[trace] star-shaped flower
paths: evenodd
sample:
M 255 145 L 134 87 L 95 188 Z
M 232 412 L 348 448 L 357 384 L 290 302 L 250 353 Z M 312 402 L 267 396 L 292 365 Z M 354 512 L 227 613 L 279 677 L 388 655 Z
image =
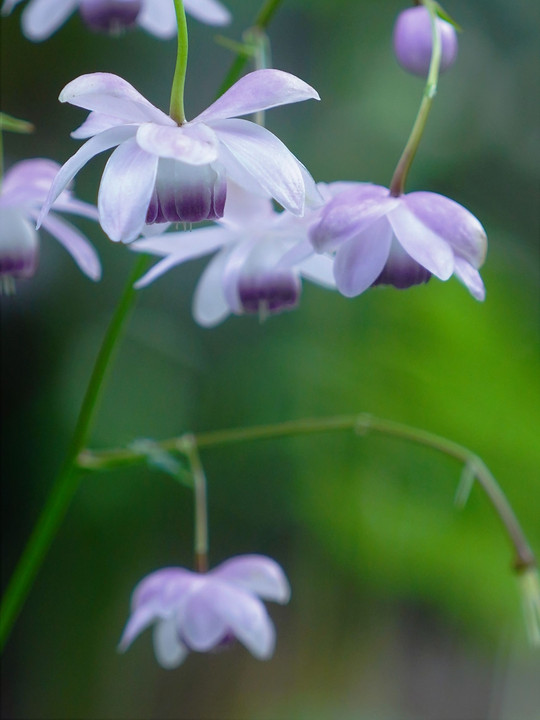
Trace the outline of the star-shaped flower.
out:
M 299 300 L 302 276 L 327 288 L 334 288 L 332 258 L 314 252 L 308 240 L 308 229 L 317 217 L 318 209 L 309 210 L 301 219 L 287 211 L 277 212 L 269 199 L 252 194 L 233 184 L 229 184 L 224 216 L 217 225 L 188 232 L 175 232 L 135 241 L 129 246 L 132 250 L 164 257 L 135 286 L 144 287 L 172 268 L 189 260 L 218 251 L 201 276 L 194 295 L 193 314 L 199 325 L 210 327 L 222 321 L 230 314 L 257 314 L 262 317 L 296 307 Z M 329 196 L 332 191 L 330 186 L 318 185 L 321 194 Z
M 290 599 L 290 587 L 281 567 L 272 559 L 258 555 L 245 555 L 231 558 L 207 573 L 192 572 L 182 568 L 164 568 L 149 575 L 137 585 L 132 595 L 131 614 L 120 641 L 119 650 L 123 652 L 146 627 L 154 624 L 153 641 L 157 661 L 165 668 L 174 668 L 184 660 L 189 651 L 207 652 L 219 646 L 224 646 L 236 638 L 246 646 L 254 656 L 260 659 L 268 659 L 273 653 L 275 642 L 275 630 L 261 599 L 285 604 Z
M 484 300 L 485 289 L 478 270 L 483 264 L 487 248 L 486 233 L 477 218 L 456 202 L 436 193 L 428 192 L 413 192 L 396 197 L 392 196 L 387 188 L 375 184 L 359 184 L 339 194 L 326 205 L 319 221 L 310 231 L 312 243 L 318 252 L 335 252 L 334 273 L 337 286 L 341 293 L 349 297 L 356 296 L 374 284 L 391 284 L 398 288 L 405 288 L 428 281 L 432 274 L 443 280 L 448 280 L 453 273 L 461 280 L 476 299 Z
M 102 227 L 111 240 L 129 242 L 139 235 L 146 223 L 193 222 L 221 217 L 225 202 L 227 177 L 253 192 L 274 197 L 280 204 L 295 214 L 302 215 L 307 194 L 316 194 L 312 178 L 304 167 L 277 137 L 261 126 L 237 117 L 281 105 L 319 97 L 315 90 L 297 77 L 278 70 L 264 69 L 250 73 L 242 78 L 196 118 L 181 125 L 150 103 L 127 82 L 118 76 L 106 73 L 96 73 L 82 76 L 69 83 L 60 94 L 60 100 L 92 111 L 86 121 L 72 134 L 78 138 L 90 138 L 63 166 L 56 177 L 43 210 L 43 216 L 66 185 L 94 155 L 118 145 L 105 167 L 98 194 L 98 208 Z
M 0 276 L 4 283 L 11 282 L 5 278 L 26 278 L 32 276 L 36 270 L 38 259 L 39 239 L 35 226 L 35 222 L 55 176 L 60 166 L 52 160 L 44 159 L 32 159 L 19 162 L 8 170 L 2 180 L 0 199 Z M 99 280 L 101 276 L 101 266 L 95 250 L 86 238 L 74 227 L 56 214 L 56 211 L 67 212 L 98 220 L 96 208 L 73 197 L 71 191 L 63 190 L 54 203 L 52 212 L 43 220 L 43 227 L 65 247 L 83 272 L 93 280 Z
M 23 31 L 26 37 L 37 42 L 47 39 L 78 9 L 83 21 L 93 30 L 117 32 L 137 24 L 156 36 L 163 39 L 173 37 L 177 31 L 177 25 L 173 0 L 30 0 L 21 17 Z M 229 23 L 231 18 L 229 11 L 217 0 L 184 0 L 185 11 L 202 22 L 213 25 L 223 25 Z M 7 14 L 23 0 L 4 0 L 2 7 L 2 14 Z

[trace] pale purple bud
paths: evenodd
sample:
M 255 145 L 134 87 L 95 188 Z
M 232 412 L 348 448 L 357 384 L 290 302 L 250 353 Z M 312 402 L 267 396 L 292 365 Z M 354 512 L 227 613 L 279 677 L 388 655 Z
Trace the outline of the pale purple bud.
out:
M 134 26 L 141 10 L 142 4 L 142 0 L 80 0 L 80 6 L 79 10 L 82 18 L 86 25 L 91 29 L 96 31 L 115 32 Z
M 301 288 L 301 282 L 298 274 L 290 270 L 275 270 L 241 277 L 238 284 L 238 292 L 240 303 L 244 312 L 257 314 L 261 311 L 275 313 L 296 307 L 300 298 Z
M 423 6 L 417 6 L 403 11 L 399 14 L 394 27 L 393 38 L 394 50 L 399 64 L 407 71 L 418 76 L 427 77 L 432 53 L 432 34 L 430 16 L 428 10 Z M 442 73 L 452 65 L 456 59 L 458 48 L 457 34 L 455 28 L 449 23 L 437 17 L 436 22 L 441 41 L 441 54 L 440 73 Z

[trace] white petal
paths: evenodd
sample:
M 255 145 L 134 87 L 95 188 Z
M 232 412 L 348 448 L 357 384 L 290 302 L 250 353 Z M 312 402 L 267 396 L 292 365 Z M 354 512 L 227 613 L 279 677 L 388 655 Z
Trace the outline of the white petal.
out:
M 474 298 L 480 301 L 484 301 L 486 293 L 484 284 L 478 271 L 468 262 L 462 258 L 455 256 L 455 267 L 454 271 L 456 275 L 467 288 Z
M 154 187 L 157 172 L 158 158 L 140 149 L 133 137 L 119 146 L 113 153 L 108 161 L 103 174 L 98 195 L 98 208 L 102 227 L 111 240 L 116 241 L 129 242 L 137 237 L 145 223 L 147 211 Z
M 16 5 L 17 5 L 24 0 L 4 0 L 4 2 L 1 9 L 1 14 L 4 15 L 8 15 Z
M 227 253 L 222 251 L 214 258 L 210 262 L 199 279 L 194 295 L 193 304 L 193 315 L 196 322 L 203 327 L 212 327 L 223 321 L 230 313 L 230 309 L 225 298 L 222 286 L 222 278 L 223 270 L 227 257 Z
M 43 221 L 42 226 L 58 240 L 71 255 L 83 273 L 96 282 L 101 278 L 101 265 L 97 253 L 85 236 L 69 223 L 51 213 Z
M 129 245 L 131 250 L 165 256 L 163 260 L 154 265 L 146 274 L 139 279 L 135 285 L 138 289 L 146 286 L 173 267 L 192 259 L 203 256 L 217 249 L 229 240 L 230 236 L 225 229 L 218 227 L 213 227 L 187 232 L 170 233 L 159 237 L 135 241 Z
M 186 12 L 202 22 L 212 25 L 225 25 L 231 22 L 231 15 L 227 9 L 220 3 L 215 0 L 184 0 L 184 5 Z
M 177 30 L 176 18 L 173 0 L 143 0 L 141 11 L 137 18 L 137 23 L 146 30 L 157 37 L 164 39 L 175 37 Z
M 39 241 L 38 234 L 33 225 L 20 209 L 11 207 L 0 207 L 0 277 L 6 275 L 16 277 L 31 277 L 37 269 Z
M 272 219 L 276 216 L 272 202 L 269 197 L 258 195 L 230 180 L 227 183 L 227 193 L 224 214 L 219 223 L 225 224 L 233 228 L 243 228 L 250 225 L 263 223 Z
M 155 122 L 164 125 L 176 126 L 176 124 L 171 118 L 153 105 L 147 100 L 129 83 L 120 77 L 110 73 L 96 72 L 80 76 L 66 85 L 59 95 L 59 100 L 89 110 L 112 116 L 129 123 Z
M 218 140 L 214 132 L 208 127 L 202 124 L 187 124 L 181 127 L 169 127 L 152 123 L 145 123 L 138 128 L 137 135 L 137 142 L 142 149 L 160 157 L 169 158 L 193 165 L 199 165 L 210 164 L 218 158 Z
M 188 649 L 178 638 L 175 618 L 172 616 L 164 620 L 158 621 L 153 632 L 153 639 L 154 651 L 159 664 L 166 669 L 171 669 L 176 667 L 182 663 L 188 653 Z
M 72 197 L 66 193 L 62 193 L 53 205 L 53 209 L 57 211 L 67 212 L 98 221 L 99 219 L 99 215 L 96 207 L 95 206 Z
M 261 187 L 273 197 L 285 208 L 296 215 L 303 215 L 305 200 L 305 185 L 298 161 L 295 157 L 277 137 L 264 128 L 246 120 L 230 119 L 213 123 L 212 127 L 216 132 L 220 140 L 249 174 L 253 176 Z M 228 169 L 225 156 L 223 156 L 225 165 Z
M 52 184 L 46 200 L 41 210 L 37 223 L 38 227 L 54 202 L 75 176 L 80 169 L 94 156 L 126 140 L 135 134 L 136 128 L 124 125 L 107 130 L 88 140 L 59 170 Z
M 208 590 L 203 589 L 194 594 L 188 599 L 182 618 L 181 632 L 183 640 L 189 648 L 201 652 L 209 651 L 226 636 L 228 628 L 226 621 L 215 611 L 213 606 L 216 592 L 219 590 L 208 584 Z
M 221 282 L 225 299 L 232 311 L 238 314 L 243 313 L 238 291 L 240 275 L 244 271 L 246 264 L 256 245 L 260 247 L 262 243 L 259 238 L 255 235 L 235 244 L 227 253 L 227 258 L 223 268 Z M 268 265 L 274 265 L 276 260 L 273 254 Z M 269 247 L 271 253 L 272 244 Z
M 340 292 L 347 297 L 357 296 L 371 286 L 383 269 L 389 254 L 392 238 L 392 230 L 385 217 L 379 219 L 356 236 L 348 240 L 339 247 L 334 262 L 334 273 L 337 286 Z
M 96 112 L 92 111 L 84 122 L 75 130 L 70 133 L 71 137 L 75 139 L 85 139 L 112 127 L 126 124 L 124 120 L 104 113 Z
M 79 0 L 32 0 L 24 10 L 21 18 L 22 28 L 25 35 L 30 39 L 38 42 L 46 39 L 58 29 L 74 11 L 79 4 Z
M 396 238 L 403 248 L 413 259 L 442 280 L 446 280 L 452 275 L 454 268 L 454 255 L 450 246 L 442 237 L 431 230 L 418 219 L 403 202 L 400 205 L 390 211 L 387 217 L 394 231 Z
M 133 612 L 127 622 L 118 645 L 118 651 L 123 652 L 129 648 L 134 639 L 150 625 L 160 617 L 154 606 L 150 604 L 146 604 Z
M 270 558 L 259 555 L 245 555 L 232 558 L 224 562 L 210 572 L 211 576 L 219 578 L 251 592 L 266 600 L 271 600 L 281 603 L 288 603 L 291 593 L 289 584 L 285 575 L 279 564 Z
M 295 76 L 279 70 L 269 69 L 261 69 L 247 74 L 238 81 L 210 106 L 193 120 L 198 122 L 203 121 L 208 123 L 229 118 L 240 116 L 282 105 L 310 99 L 320 99 L 318 93 L 309 85 Z
M 334 276 L 334 259 L 328 256 L 320 254 L 315 254 L 304 261 L 298 266 L 301 276 L 317 284 L 330 289 L 336 288 L 336 282 Z

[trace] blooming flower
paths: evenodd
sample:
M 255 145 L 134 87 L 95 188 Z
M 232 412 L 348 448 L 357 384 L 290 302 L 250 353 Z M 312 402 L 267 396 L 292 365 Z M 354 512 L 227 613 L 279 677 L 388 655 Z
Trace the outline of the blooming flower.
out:
M 303 214 L 306 194 L 313 190 L 313 180 L 305 168 L 277 137 L 259 125 L 237 117 L 280 105 L 319 97 L 314 89 L 295 76 L 278 70 L 264 69 L 250 73 L 242 78 L 196 118 L 179 126 L 173 119 L 152 105 L 127 82 L 118 76 L 106 73 L 84 75 L 69 83 L 60 94 L 60 100 L 92 111 L 86 121 L 72 135 L 78 138 L 90 138 L 63 166 L 56 177 L 43 210 L 43 215 L 65 186 L 94 155 L 118 145 L 105 167 L 98 194 L 98 207 L 102 228 L 112 240 L 129 242 L 138 236 L 146 223 L 189 222 L 218 218 L 223 214 L 227 177 L 255 192 L 270 195 L 294 214 Z
M 119 31 L 137 24 L 156 36 L 164 39 L 172 37 L 177 33 L 177 25 L 173 0 L 31 0 L 21 15 L 23 33 L 31 40 L 39 42 L 49 38 L 78 7 L 82 20 L 93 30 Z M 184 0 L 185 10 L 199 20 L 212 25 L 224 25 L 231 21 L 230 12 L 217 0 Z M 3 0 L 2 13 L 7 14 L 23 0 Z
M 32 276 L 36 270 L 38 259 L 38 234 L 34 227 L 36 219 L 54 178 L 60 166 L 51 160 L 45 159 L 32 159 L 19 162 L 7 171 L 2 181 L 0 197 L 0 277 L 7 282 L 6 278 L 26 278 Z M 65 247 L 83 272 L 94 281 L 101 277 L 101 266 L 96 253 L 89 241 L 70 224 L 52 212 L 43 220 L 43 227 Z M 53 210 L 71 213 L 97 220 L 97 211 L 93 206 L 75 199 L 70 191 L 64 190 L 55 201 Z
M 258 659 L 267 659 L 272 655 L 275 643 L 275 630 L 260 598 L 285 604 L 290 598 L 290 587 L 281 567 L 270 558 L 258 555 L 245 555 L 232 558 L 207 573 L 192 572 L 182 568 L 164 568 L 149 575 L 137 585 L 132 595 L 131 614 L 119 644 L 119 650 L 123 652 L 144 629 L 154 623 L 153 642 L 157 661 L 165 668 L 174 668 L 182 662 L 190 650 L 205 652 L 229 642 L 236 636 Z
M 164 257 L 135 286 L 144 287 L 173 267 L 186 261 L 219 250 L 201 276 L 194 295 L 193 312 L 196 321 L 203 326 L 214 326 L 231 314 L 255 313 L 262 316 L 293 308 L 297 305 L 301 290 L 301 276 L 327 287 L 335 287 L 332 269 L 333 262 L 329 256 L 315 254 L 308 238 L 308 228 L 317 216 L 317 209 L 310 210 L 301 219 L 286 211 L 276 213 L 270 199 L 251 194 L 236 185 L 229 184 L 224 216 L 217 225 L 188 232 L 177 232 L 135 241 L 130 245 L 130 249 Z M 329 195 L 333 190 L 319 184 L 322 195 Z
M 402 288 L 425 282 L 433 275 L 446 281 L 454 272 L 477 300 L 484 300 L 485 289 L 478 271 L 484 261 L 487 248 L 486 234 L 480 222 L 467 210 L 457 203 L 439 194 L 428 192 L 413 192 L 397 197 L 391 196 L 387 188 L 365 183 L 346 190 L 329 202 L 322 212 L 320 221 L 311 229 L 310 236 L 315 249 L 321 252 L 335 251 L 334 274 L 337 286 L 341 293 L 349 297 L 358 295 L 372 285 L 389 284 Z
M 423 77 L 427 77 L 432 53 L 433 42 L 430 15 L 426 7 L 421 5 L 404 10 L 399 14 L 394 27 L 393 38 L 394 50 L 399 63 L 404 69 L 413 74 Z M 458 45 L 456 30 L 451 24 L 437 17 L 436 24 L 440 35 L 441 51 L 440 72 L 442 73 L 452 65 L 457 57 Z

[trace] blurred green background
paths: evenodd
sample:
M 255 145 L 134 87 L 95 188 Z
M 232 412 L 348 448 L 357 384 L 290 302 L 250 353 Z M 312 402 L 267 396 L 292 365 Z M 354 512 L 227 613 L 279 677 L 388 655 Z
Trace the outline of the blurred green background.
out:
M 453 506 L 460 465 L 432 451 L 380 436 L 336 433 L 208 450 L 202 454 L 208 477 L 212 565 L 234 554 L 260 552 L 281 562 L 294 588 L 289 606 L 269 608 L 279 631 L 274 659 L 258 663 L 241 645 L 226 654 L 193 655 L 176 671 L 164 671 L 155 663 L 148 631 L 121 657 L 115 649 L 128 613 L 129 594 L 138 580 L 157 567 L 192 563 L 192 505 L 190 493 L 165 475 L 146 468 L 85 476 L 9 641 L 3 660 L 3 718 L 144 718 L 305 720 L 534 720 L 540 707 L 539 654 L 527 645 L 509 544 L 489 503 L 477 486 L 463 512 Z M 488 299 L 479 305 L 455 279 L 407 290 L 376 289 L 353 300 L 307 285 L 299 309 L 261 324 L 254 317 L 231 318 L 213 331 L 197 327 L 190 314 L 191 295 L 206 260 L 178 268 L 142 292 L 109 380 L 92 437 L 92 447 L 120 446 L 140 437 L 161 438 L 194 431 L 364 411 L 441 433 L 477 451 L 499 479 L 536 551 L 540 553 L 539 332 L 539 94 L 537 37 L 540 9 L 535 0 L 447 0 L 446 9 L 463 26 L 458 63 L 444 78 L 407 188 L 440 192 L 467 206 L 485 225 L 491 245 L 484 270 Z M 99 286 L 85 279 L 54 239 L 43 237 L 39 273 L 12 297 L 2 297 L 3 482 L 2 573 L 5 586 L 62 461 L 99 343 L 133 260 L 126 248 L 111 244 L 91 222 L 79 222 L 101 253 L 105 274 Z M 308 167 L 317 180 L 349 179 L 388 183 L 415 116 L 423 83 L 401 71 L 393 57 L 390 39 L 394 17 L 406 3 L 351 0 L 286 0 L 270 28 L 274 66 L 297 74 L 317 88 L 323 100 L 269 111 L 266 123 Z M 19 9 L 2 21 L 2 110 L 37 124 L 35 135 L 5 137 L 6 166 L 26 157 L 47 156 L 63 163 L 79 145 L 68 136 L 86 114 L 56 101 L 60 88 L 79 74 L 101 70 L 121 74 L 157 105 L 167 109 L 175 52 L 175 41 L 163 42 L 138 31 L 116 39 L 89 34 L 76 15 L 47 42 L 35 45 L 21 36 Z M 213 41 L 215 30 L 191 21 L 187 114 L 192 117 L 212 100 L 232 55 Z M 227 0 L 236 20 L 224 34 L 238 40 L 259 7 L 255 0 Z M 78 197 L 94 202 L 104 154 L 78 174 Z

